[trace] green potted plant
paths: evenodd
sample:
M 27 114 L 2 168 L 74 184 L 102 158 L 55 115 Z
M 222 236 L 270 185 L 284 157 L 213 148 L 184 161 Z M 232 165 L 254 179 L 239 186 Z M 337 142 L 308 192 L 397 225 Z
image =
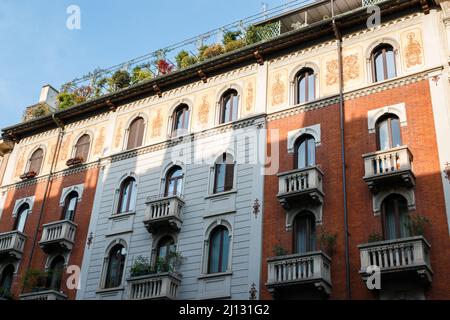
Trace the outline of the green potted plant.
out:
M 198 61 L 198 59 L 194 56 L 190 55 L 187 51 L 183 50 L 178 53 L 178 54 L 175 58 L 177 65 L 178 68 L 181 69 L 186 68 L 197 63 Z
M 411 236 L 424 236 L 426 228 L 431 224 L 429 219 L 425 216 L 418 214 L 410 214 L 408 218 L 406 224 Z
M 204 46 L 200 48 L 200 59 L 201 61 L 209 59 L 220 55 L 224 53 L 225 51 L 224 47 L 220 44 L 213 44 L 209 46 Z
M 151 265 L 150 259 L 142 256 L 138 256 L 135 261 L 134 261 L 130 271 L 131 277 L 136 277 L 146 275 L 153 273 L 154 273 L 154 271 Z
M 327 254 L 331 257 L 333 256 L 336 250 L 337 236 L 337 234 L 333 234 L 324 229 L 323 229 L 319 232 L 318 237 L 318 241 L 319 247 L 323 252 Z
M 22 279 L 22 285 L 25 292 L 38 292 L 47 290 L 48 273 L 44 271 L 36 269 L 28 269 L 25 273 L 24 277 Z
M 229 31 L 224 34 L 223 41 L 222 40 L 224 47 L 225 51 L 228 52 L 236 50 L 245 46 L 247 44 L 246 43 L 245 39 L 241 39 L 239 38 L 243 32 L 239 31 Z
M 380 234 L 376 232 L 371 232 L 368 237 L 368 243 L 372 243 L 381 241 L 383 240 L 383 236 Z
M 133 84 L 133 85 L 152 78 L 152 73 L 147 69 L 141 66 L 136 66 L 132 71 L 131 80 L 131 84 Z
M 129 86 L 131 82 L 131 78 L 127 70 L 118 70 L 113 74 L 111 78 L 108 79 L 109 91 L 113 92 L 118 90 L 123 89 Z
M 273 254 L 278 257 L 278 256 L 282 256 L 287 255 L 288 251 L 283 247 L 280 245 L 275 245 L 273 248 Z

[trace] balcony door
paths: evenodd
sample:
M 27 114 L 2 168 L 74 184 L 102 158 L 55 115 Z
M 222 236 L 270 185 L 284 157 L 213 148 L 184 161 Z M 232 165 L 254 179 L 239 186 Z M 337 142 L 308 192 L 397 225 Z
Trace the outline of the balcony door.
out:
M 301 169 L 316 165 L 315 164 L 315 147 L 316 149 L 315 139 L 310 135 L 303 135 L 296 141 L 295 146 L 295 169 Z
M 302 212 L 297 215 L 294 221 L 294 253 L 300 254 L 310 252 L 316 250 L 316 237 L 315 218 L 313 214 L 309 212 Z
M 397 147 L 401 146 L 402 144 L 400 125 L 399 118 L 395 115 L 391 114 L 387 114 L 378 121 L 376 126 L 377 136 L 377 144 L 378 150 L 386 150 Z
M 390 240 L 408 237 L 409 236 L 408 221 L 408 211 L 407 202 L 405 198 L 399 195 L 394 194 L 389 196 L 384 200 L 382 204 L 383 222 L 383 228 L 384 236 L 385 240 Z

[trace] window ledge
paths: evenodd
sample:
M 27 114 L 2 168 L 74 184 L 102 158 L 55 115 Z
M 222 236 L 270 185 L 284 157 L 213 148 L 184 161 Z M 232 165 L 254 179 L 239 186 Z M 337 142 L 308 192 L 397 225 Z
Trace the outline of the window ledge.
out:
M 219 273 L 207 274 L 203 274 L 198 277 L 199 280 L 213 278 L 217 278 L 230 276 L 234 273 L 232 271 L 228 271 L 226 272 Z
M 122 286 L 118 287 L 105 289 L 97 289 L 96 294 L 110 293 L 113 292 L 124 291 L 124 287 Z
M 237 193 L 237 190 L 235 189 L 233 189 L 228 191 L 212 194 L 206 196 L 205 199 L 209 199 L 219 197 Z
M 112 215 L 108 218 L 111 220 L 118 219 L 130 216 L 135 214 L 137 212 L 135 211 L 131 211 L 129 212 L 128 212 L 117 214 Z

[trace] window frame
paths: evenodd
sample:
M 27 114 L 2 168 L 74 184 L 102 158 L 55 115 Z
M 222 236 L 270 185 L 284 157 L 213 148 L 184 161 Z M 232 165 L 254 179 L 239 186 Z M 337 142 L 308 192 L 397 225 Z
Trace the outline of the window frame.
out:
M 65 197 L 63 209 L 61 217 L 61 220 L 64 220 L 75 221 L 75 217 L 80 197 L 78 192 L 74 190 L 67 194 L 67 196 Z M 75 206 L 73 211 L 71 219 L 67 219 L 67 212 L 70 205 L 70 203 L 73 198 L 76 198 Z
M 33 151 L 28 161 L 26 173 L 30 173 L 33 172 L 37 175 L 36 176 L 40 174 L 41 172 L 45 156 L 45 154 L 44 149 L 40 147 Z M 38 157 L 35 157 L 36 153 L 40 151 L 43 154 Z M 38 166 L 35 164 L 33 164 L 33 161 L 39 161 L 39 166 Z M 36 170 L 32 170 L 34 166 L 40 168 L 36 168 Z
M 14 274 L 16 270 L 16 268 L 11 262 L 4 267 L 0 274 L 0 288 L 2 288 L 5 295 L 5 281 L 6 277 L 4 276 L 9 276 L 9 274 L 11 278 L 10 279 L 9 287 L 6 294 L 11 295 L 11 291 L 14 280 Z M 1 295 L 0 298 L 2 297 Z M 7 272 L 8 270 L 8 274 Z
M 223 153 L 216 161 L 214 164 L 214 169 L 213 190 L 213 194 L 217 194 L 234 190 L 235 178 L 235 164 L 233 156 L 228 153 Z M 219 176 L 218 172 L 220 166 L 224 166 L 223 189 L 222 191 L 222 186 L 219 186 Z M 231 159 L 230 163 L 227 162 L 229 156 Z
M 125 272 L 126 262 L 128 251 L 125 245 L 119 242 L 114 244 L 108 251 L 107 256 L 105 260 L 105 265 L 104 269 L 105 275 L 103 282 L 103 289 L 109 289 L 120 288 L 122 285 Z M 111 278 L 112 266 L 111 264 L 113 260 L 111 259 L 113 254 L 113 250 L 121 246 L 120 253 L 121 255 L 118 267 L 119 267 L 120 278 L 113 279 Z M 116 286 L 111 285 L 115 283 L 111 280 L 114 280 L 118 282 Z M 124 253 L 121 251 L 124 250 Z
M 310 212 L 306 211 L 300 213 L 295 216 L 293 223 L 293 254 L 305 254 L 309 252 L 312 252 L 316 250 L 316 223 L 314 214 Z M 299 223 L 300 220 L 306 220 L 306 241 L 305 248 L 306 248 L 305 252 L 300 252 L 298 247 Z
M 294 144 L 294 168 L 300 170 L 300 169 L 304 169 L 313 166 L 315 166 L 317 162 L 316 144 L 316 140 L 315 139 L 312 135 L 308 134 L 304 134 L 297 138 L 297 139 Z M 305 167 L 300 167 L 299 164 L 299 150 L 303 142 L 307 143 L 306 144 L 305 149 Z M 308 146 L 309 148 L 310 142 L 308 141 L 312 141 L 312 143 L 314 154 L 314 163 L 311 165 L 307 164 L 309 163 L 309 151 Z
M 227 272 L 229 269 L 229 263 L 231 247 L 230 234 L 230 230 L 226 226 L 222 225 L 217 225 L 219 226 L 214 227 L 209 234 L 208 241 L 207 259 L 206 272 L 208 274 L 215 274 Z M 212 256 L 213 250 L 212 239 L 216 232 L 220 232 L 219 252 L 218 263 L 218 270 L 219 271 L 215 272 L 211 270 L 212 259 L 213 255 Z M 225 237 L 228 239 L 227 242 L 228 247 L 227 252 L 228 256 L 224 257 L 224 241 Z M 224 258 L 225 260 L 226 263 L 224 265 Z M 223 234 L 226 232 L 226 235 Z
M 180 136 L 184 134 L 184 132 L 180 132 L 180 130 L 185 130 L 185 133 L 188 133 L 190 124 L 191 111 L 188 105 L 184 103 L 177 106 L 177 107 L 173 113 L 172 118 L 172 122 L 171 135 L 172 137 L 176 137 Z M 181 110 L 182 114 L 182 126 L 181 128 L 177 128 L 178 120 L 177 122 L 178 116 L 178 115 Z
M 145 141 L 146 123 L 145 119 L 141 116 L 136 116 L 130 123 L 127 130 L 127 139 L 125 149 L 127 151 L 139 148 L 143 146 Z M 136 136 L 132 136 L 133 130 L 132 132 L 133 127 L 138 121 L 142 121 L 142 127 L 140 127 L 140 126 L 136 128 Z M 132 145 L 132 140 L 134 140 Z
M 131 205 L 132 199 L 133 196 L 137 196 L 137 183 L 135 178 L 131 176 L 129 176 L 122 181 L 118 190 L 119 190 L 119 194 L 118 198 L 117 207 L 114 214 L 116 215 L 123 214 L 131 212 L 134 212 L 136 208 L 131 209 Z M 126 209 L 125 211 L 121 211 L 121 208 L 123 204 L 124 198 L 124 192 L 126 189 L 126 185 L 127 185 L 129 184 L 131 185 L 129 193 L 128 193 Z
M 387 241 L 388 240 L 394 240 L 392 239 L 388 239 L 387 235 L 387 215 L 388 213 L 386 207 L 386 201 L 394 201 L 394 209 L 393 216 L 394 214 L 395 234 L 395 239 L 400 239 L 408 236 L 409 231 L 405 228 L 406 234 L 402 236 L 401 221 L 401 215 L 404 214 L 406 219 L 409 214 L 407 199 L 401 195 L 397 194 L 390 194 L 383 200 L 381 205 L 382 221 L 382 227 L 383 239 Z M 400 201 L 404 202 L 405 209 L 404 213 L 400 211 L 401 206 Z
M 392 126 L 392 120 L 395 119 L 398 121 L 399 132 L 400 142 L 400 146 L 404 145 L 403 144 L 402 132 L 401 127 L 400 118 L 396 115 L 392 113 L 387 113 L 382 116 L 378 118 L 375 124 L 376 142 L 376 146 L 378 151 L 387 150 L 394 148 L 396 148 L 393 143 Z M 383 124 L 386 120 L 387 122 L 388 133 L 389 143 L 389 148 L 387 149 L 381 149 L 380 129 L 382 122 Z
M 317 95 L 316 80 L 316 74 L 315 72 L 312 68 L 306 67 L 304 68 L 303 68 L 296 74 L 294 82 L 295 84 L 295 93 L 294 98 L 295 104 L 301 104 L 310 102 L 315 100 Z M 305 96 L 305 101 L 303 102 L 300 101 L 300 81 L 305 78 L 305 90 L 304 94 Z M 309 96 L 309 79 L 310 77 L 314 78 L 312 79 L 314 86 L 314 91 L 313 95 L 314 95 L 311 99 Z
M 90 135 L 86 133 L 81 136 L 80 137 L 77 141 L 74 147 L 73 158 L 79 158 L 81 159 L 81 163 L 85 163 L 88 161 L 91 145 L 92 140 Z M 79 142 L 85 137 L 89 140 L 88 141 L 83 143 Z M 81 154 L 79 154 L 79 153 L 80 147 L 85 148 L 83 151 L 85 152 Z
M 231 88 L 231 89 L 226 90 L 221 96 L 219 103 L 220 105 L 219 124 L 223 124 L 233 122 L 238 120 L 239 118 L 239 106 L 240 102 L 239 99 L 240 99 L 239 92 L 235 89 Z M 226 116 L 226 98 L 231 96 L 230 101 L 230 105 L 229 118 L 227 121 Z M 234 112 L 232 111 L 235 111 L 236 119 L 233 119 L 233 116 Z M 236 105 L 234 105 L 234 102 L 236 98 Z
M 183 194 L 182 193 L 184 180 L 184 174 L 183 169 L 179 166 L 172 166 L 167 172 L 165 177 L 164 186 L 164 197 L 174 196 Z M 169 195 L 169 189 L 171 180 L 172 181 L 174 181 L 175 188 L 173 193 Z M 173 174 L 178 171 L 181 171 L 181 175 L 177 177 L 173 178 Z M 178 183 L 181 179 L 181 183 L 180 190 L 177 190 Z
M 370 59 L 371 61 L 372 75 L 372 79 L 373 83 L 377 83 L 389 80 L 394 78 L 398 76 L 397 64 L 396 57 L 396 51 L 394 47 L 390 44 L 386 43 L 382 43 L 376 47 L 372 50 Z M 378 80 L 377 77 L 376 59 L 380 52 L 382 55 L 383 68 L 383 72 L 384 80 Z M 386 49 L 392 49 L 393 57 L 394 76 L 390 78 L 388 76 L 388 69 L 387 56 L 386 52 L 391 51 Z
M 14 221 L 13 230 L 16 231 L 23 233 L 25 232 L 26 223 L 29 212 L 31 208 L 31 207 L 28 203 L 24 203 L 18 208 L 16 216 Z M 20 218 L 21 220 L 22 216 L 24 217 L 23 230 L 19 230 Z
M 64 268 L 66 261 L 64 257 L 60 255 L 54 257 L 51 262 L 49 267 L 46 272 L 53 272 L 58 270 L 56 268 L 61 261 L 61 272 L 58 278 L 56 277 L 59 275 L 49 274 L 47 275 L 46 284 L 47 289 L 54 290 L 59 292 L 61 290 L 61 286 L 63 282 L 64 270 Z M 59 285 L 54 286 L 55 283 Z

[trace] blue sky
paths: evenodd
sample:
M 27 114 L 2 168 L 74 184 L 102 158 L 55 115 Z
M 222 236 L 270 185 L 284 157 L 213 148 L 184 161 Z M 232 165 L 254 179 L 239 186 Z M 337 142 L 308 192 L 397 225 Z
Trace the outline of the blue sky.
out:
M 20 121 L 23 111 L 27 106 L 37 103 L 41 87 L 48 83 L 59 89 L 61 85 L 98 67 L 107 67 L 120 63 L 204 32 L 238 20 L 261 11 L 263 2 L 267 3 L 269 9 L 286 2 L 286 0 L 223 0 L 219 1 L 203 0 L 178 1 L 172 0 L 70 0 L 0 0 L 0 38 L 2 43 L 0 53 L 0 129 Z M 66 28 L 67 7 L 74 4 L 81 8 L 81 30 L 70 30 Z

